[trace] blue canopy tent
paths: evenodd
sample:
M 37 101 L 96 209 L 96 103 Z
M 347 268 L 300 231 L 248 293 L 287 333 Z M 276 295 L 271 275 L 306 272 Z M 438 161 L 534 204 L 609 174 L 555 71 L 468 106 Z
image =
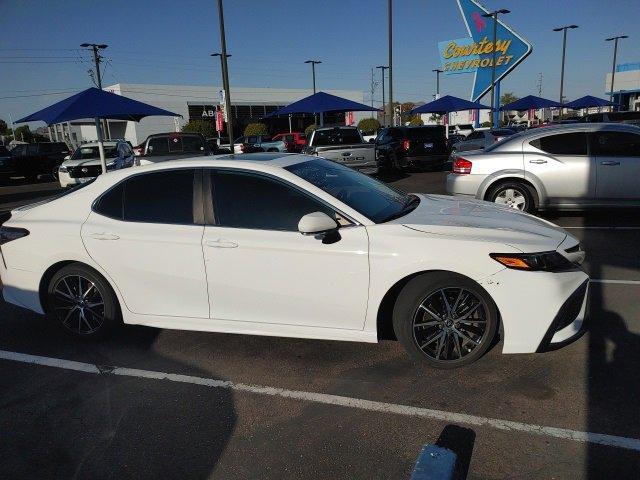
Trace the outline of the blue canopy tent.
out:
M 539 109 L 557 107 L 563 106 L 558 102 L 551 100 L 531 95 L 529 95 L 520 99 L 502 106 L 499 110 L 507 111 L 511 110 L 522 111 L 533 109 Z
M 588 108 L 593 107 L 616 106 L 617 104 L 613 102 L 593 96 L 587 95 L 566 104 L 565 103 L 565 107 L 576 109 Z
M 319 92 L 292 103 L 268 115 L 263 118 L 299 113 L 321 114 L 321 126 L 323 122 L 322 114 L 328 112 L 368 111 L 379 111 L 379 109 L 360 103 L 340 97 L 323 92 Z
M 411 114 L 428 113 L 433 113 L 442 115 L 464 110 L 489 109 L 491 108 L 480 103 L 471 101 L 461 98 L 447 95 L 438 99 L 415 108 L 410 111 Z M 446 132 L 447 139 L 449 131 L 447 127 Z
M 36 121 L 43 121 L 49 125 L 74 120 L 86 118 L 94 118 L 96 127 L 103 174 L 106 172 L 106 163 L 104 153 L 102 132 L 100 126 L 100 119 L 114 119 L 136 121 L 148 116 L 181 116 L 181 115 L 119 95 L 95 88 L 90 88 L 16 121 L 15 123 L 22 123 Z

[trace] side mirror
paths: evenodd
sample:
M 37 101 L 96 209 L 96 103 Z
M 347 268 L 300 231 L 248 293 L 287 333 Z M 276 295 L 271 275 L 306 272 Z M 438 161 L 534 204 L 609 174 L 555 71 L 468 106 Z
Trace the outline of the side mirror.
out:
M 315 235 L 327 233 L 335 230 L 339 227 L 337 221 L 326 214 L 322 212 L 312 212 L 302 217 L 299 222 L 298 227 L 299 232 L 305 235 Z

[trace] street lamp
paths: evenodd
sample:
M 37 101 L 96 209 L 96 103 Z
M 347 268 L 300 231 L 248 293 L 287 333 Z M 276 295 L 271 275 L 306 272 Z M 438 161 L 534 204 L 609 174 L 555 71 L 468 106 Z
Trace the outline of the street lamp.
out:
M 436 92 L 435 99 L 440 99 L 439 80 L 440 73 L 443 73 L 443 70 L 438 69 L 434 69 L 431 71 L 436 73 Z
M 494 100 L 495 102 L 494 94 L 496 71 L 496 60 L 495 49 L 497 33 L 497 20 L 499 14 L 507 14 L 511 12 L 507 9 L 500 9 L 486 13 L 481 15 L 484 17 L 493 19 L 493 37 L 492 60 L 492 71 L 491 94 L 491 105 L 492 125 L 495 129 L 497 127 L 496 122 L 497 116 L 494 111 Z
M 565 56 L 566 52 L 567 29 L 574 29 L 579 27 L 576 25 L 569 25 L 567 26 L 560 27 L 552 29 L 556 32 L 563 31 L 563 39 L 562 62 L 561 69 L 560 92 L 560 97 L 559 101 L 562 106 L 564 103 L 563 87 L 564 81 Z M 562 107 L 561 109 L 561 116 L 562 114 Z
M 390 67 L 381 65 L 376 67 L 377 69 L 381 69 L 382 83 L 382 98 L 383 120 L 383 126 L 386 126 L 386 118 L 385 97 L 385 69 L 387 69 Z
M 620 35 L 613 37 L 608 38 L 604 41 L 614 41 L 614 53 L 613 58 L 612 75 L 611 80 L 610 97 L 610 101 L 613 102 L 614 82 L 617 53 L 618 39 L 625 39 L 629 37 L 626 35 Z
M 315 95 L 316 91 L 316 86 L 315 69 L 315 65 L 320 63 L 321 65 L 322 61 L 316 60 L 308 60 L 303 63 L 307 64 L 311 64 L 312 68 L 313 88 L 313 92 Z
M 223 77 L 224 66 L 223 65 L 222 58 L 223 58 L 221 53 L 214 53 L 209 56 L 214 57 L 220 57 L 221 67 L 221 77 Z M 226 58 L 228 58 L 232 56 L 231 54 L 226 54 Z M 221 133 L 222 132 L 218 131 L 218 137 L 221 138 Z M 220 113 L 217 109 L 216 114 L 217 115 Z M 224 107 L 226 110 L 226 103 Z M 226 97 L 226 92 L 225 94 L 225 99 Z

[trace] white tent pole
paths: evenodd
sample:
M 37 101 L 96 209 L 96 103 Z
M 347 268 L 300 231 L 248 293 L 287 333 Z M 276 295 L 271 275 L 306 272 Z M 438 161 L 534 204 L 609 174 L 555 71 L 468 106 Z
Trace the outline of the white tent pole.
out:
M 100 119 L 96 117 L 95 120 L 96 132 L 97 130 L 98 147 L 99 151 L 102 170 L 103 174 L 107 172 L 105 155 L 103 143 L 103 139 L 101 127 L 100 123 Z

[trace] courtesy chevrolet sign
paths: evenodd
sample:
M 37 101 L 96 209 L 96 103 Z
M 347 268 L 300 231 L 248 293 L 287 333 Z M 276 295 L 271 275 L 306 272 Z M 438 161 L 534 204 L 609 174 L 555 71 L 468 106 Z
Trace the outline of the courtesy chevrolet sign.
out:
M 474 0 L 458 0 L 459 7 L 470 37 L 439 42 L 438 46 L 441 62 L 441 67 L 445 74 L 475 73 L 474 82 L 471 100 L 476 101 L 489 91 L 491 87 L 493 56 L 495 49 L 496 77 L 496 82 L 502 79 L 531 53 L 533 47 L 529 43 L 498 19 L 497 31 L 495 45 L 493 41 L 493 19 L 481 16 L 488 12 L 484 7 Z

